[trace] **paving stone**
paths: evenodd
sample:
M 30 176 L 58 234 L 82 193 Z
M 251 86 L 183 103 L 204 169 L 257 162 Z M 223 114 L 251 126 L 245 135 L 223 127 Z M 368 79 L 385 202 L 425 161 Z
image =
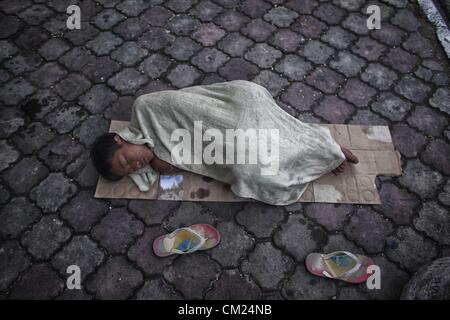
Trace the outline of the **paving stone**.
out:
M 1 15 L 2 21 L 2 26 L 4 26 L 5 27 L 1 29 L 0 34 L 0 38 L 8 38 L 16 33 L 23 25 L 23 24 L 17 17 L 13 16 L 9 16 Z
M 319 105 L 314 108 L 314 113 L 324 119 L 330 123 L 346 123 L 355 110 L 353 106 L 335 96 L 327 95 L 320 103 Z
M 284 5 L 287 7 L 294 10 L 299 13 L 304 14 L 312 14 L 313 10 L 318 6 L 318 2 L 315 0 L 299 0 L 295 1 L 291 0 Z
M 450 164 L 448 160 L 448 157 L 450 153 L 450 145 L 442 140 L 437 139 L 430 142 L 427 146 L 424 153 L 422 153 L 422 158 L 425 162 L 434 166 L 438 170 L 446 175 L 450 175 Z
M 251 19 L 240 12 L 233 9 L 234 10 L 228 10 L 221 14 L 215 19 L 215 23 L 217 24 L 228 31 L 238 31 L 244 24 L 248 23 Z
M 402 99 L 396 95 L 390 92 L 382 92 L 376 100 L 371 105 L 372 110 L 373 110 L 388 118 L 392 121 L 402 121 L 411 108 L 411 103 Z
M 209 286 L 212 280 L 215 279 L 220 270 L 218 264 L 212 260 L 208 259 L 207 255 L 198 253 L 196 254 L 183 256 L 182 259 L 176 259 L 172 265 L 165 269 L 163 275 L 166 280 L 175 286 L 175 288 L 181 291 L 187 299 L 202 299 L 204 293 Z M 190 274 L 190 276 L 186 278 L 186 272 Z
M 82 47 L 76 47 L 67 53 L 62 57 L 58 61 L 64 65 L 69 71 L 80 71 L 89 63 L 94 62 L 95 58 L 86 48 Z
M 46 123 L 50 125 L 60 134 L 68 133 L 86 117 L 87 113 L 78 106 L 74 105 L 71 103 L 63 103 L 57 111 L 46 116 Z
M 269 4 L 261 0 L 245 0 L 240 4 L 239 9 L 243 12 L 244 12 L 249 16 L 254 19 L 257 18 L 261 18 L 271 7 Z
M 65 289 L 62 294 L 57 297 L 56 300 L 92 300 L 92 296 L 88 295 L 83 288 L 79 289 Z
M 148 8 L 148 7 L 153 4 L 147 1 L 141 0 L 124 0 L 126 1 L 121 1 L 120 4 L 115 7 L 115 8 L 119 10 L 127 16 L 136 16 L 138 15 Z
M 20 155 L 18 151 L 12 146 L 7 143 L 6 140 L 2 140 L 1 142 L 0 140 L 0 152 L 1 150 L 0 157 L 0 170 L 3 170 L 7 168 L 12 164 L 18 160 Z
M 100 32 L 98 29 L 93 26 L 89 24 L 85 23 L 85 24 L 82 29 L 78 30 L 72 30 L 71 32 L 65 33 L 64 37 L 68 39 L 69 41 L 75 45 L 83 45 L 87 42 L 94 39 Z M 61 22 L 63 30 L 65 31 L 67 27 L 66 28 L 66 23 L 65 19 L 61 21 Z
M 209 74 L 204 77 L 201 83 L 203 85 L 213 84 L 215 83 L 224 82 L 227 80 L 222 77 L 214 73 L 213 74 Z
M 252 81 L 265 87 L 270 92 L 272 96 L 276 96 L 281 90 L 289 84 L 289 83 L 286 79 L 282 78 L 277 74 L 271 71 L 265 70 L 255 77 Z
M 432 79 L 431 80 L 435 85 L 440 86 L 448 86 L 450 82 L 450 79 L 446 73 L 443 72 L 439 72 L 434 74 Z
M 361 75 L 361 79 L 368 84 L 377 88 L 381 90 L 387 90 L 392 85 L 394 81 L 398 78 L 396 74 L 391 70 L 378 63 L 371 63 L 365 70 Z
M 229 221 L 233 222 L 236 214 L 243 209 L 245 203 L 235 202 L 229 203 L 225 206 L 219 202 L 214 202 L 206 201 L 201 203 L 204 208 L 218 219 L 218 221 Z
M 295 272 L 283 286 L 281 292 L 287 299 L 296 300 L 321 300 L 330 299 L 337 294 L 336 284 L 330 279 L 318 277 L 308 273 L 304 266 L 298 265 Z
M 412 55 L 400 48 L 392 48 L 386 56 L 382 61 L 394 69 L 399 71 L 403 73 L 408 73 L 412 71 L 420 62 L 417 56 Z
M 72 178 L 76 180 L 81 187 L 94 187 L 97 183 L 99 175 L 92 162 L 89 156 L 88 152 L 84 152 L 84 153 L 69 165 L 66 169 L 67 174 Z
M 286 216 L 285 212 L 281 207 L 277 208 L 260 203 L 248 203 L 244 208 L 244 209 L 237 214 L 236 219 L 239 224 L 244 226 L 246 230 L 250 232 L 259 238 L 269 237 L 278 224 L 280 224 Z
M 59 38 L 51 38 L 50 40 L 46 42 L 43 46 L 42 45 L 38 51 L 38 52 L 42 57 L 48 61 L 52 61 L 57 59 L 63 54 L 69 50 L 70 48 L 69 44 L 64 40 Z
M 102 84 L 94 86 L 90 88 L 88 92 L 79 98 L 79 103 L 91 113 L 100 113 L 114 101 L 117 99 L 117 95 L 111 90 L 106 86 Z
M 101 83 L 106 81 L 106 80 L 120 69 L 120 65 L 115 61 L 108 57 L 104 56 L 96 59 L 95 62 L 91 62 L 85 65 L 82 71 L 85 76 L 93 83 Z
M 37 186 L 32 189 L 30 194 L 30 198 L 35 201 L 37 205 L 45 211 L 50 212 L 56 212 L 59 208 L 63 204 L 76 193 L 77 189 L 75 185 L 61 173 L 56 173 L 52 172 Z
M 403 174 L 399 179 L 399 181 L 401 184 L 417 194 L 422 198 L 428 198 L 432 197 L 437 190 L 439 185 L 443 179 L 441 174 L 437 172 L 432 170 L 426 166 L 422 164 L 419 160 L 411 160 L 406 163 L 406 167 Z
M 104 133 L 107 133 L 109 128 L 109 123 L 102 117 L 98 115 L 92 115 L 87 118 L 81 125 L 81 126 L 74 130 L 74 136 L 78 138 L 80 142 L 84 144 L 85 146 L 90 147 L 98 136 Z
M 182 88 L 186 87 L 193 86 L 198 79 L 200 78 L 201 74 L 197 69 L 187 64 L 180 64 L 173 68 L 167 76 L 167 78 L 175 87 Z
M 374 40 L 368 37 L 362 37 L 358 39 L 358 40 L 351 48 L 352 52 L 364 57 L 365 58 L 370 61 L 375 61 L 385 52 L 386 48 L 385 46 Z
M 214 283 L 212 289 L 207 292 L 205 298 L 213 300 L 228 300 L 241 299 L 245 300 L 250 299 L 250 300 L 262 298 L 262 293 L 258 286 L 254 282 L 247 278 L 240 275 L 237 270 L 225 270 L 220 276 L 217 282 Z
M 344 231 L 347 237 L 355 242 L 362 247 L 369 253 L 375 253 L 382 252 L 385 244 L 386 238 L 393 230 L 393 224 L 369 208 L 364 208 L 360 209 L 358 208 L 351 218 L 348 224 L 344 227 Z
M 376 94 L 376 90 L 362 82 L 358 80 L 354 79 L 349 79 L 342 89 L 339 92 L 339 96 L 345 99 L 349 102 L 351 102 L 358 107 L 366 107 L 369 103 L 374 95 Z
M 405 37 L 406 37 L 407 33 L 400 29 L 388 23 L 383 23 L 383 27 L 379 29 L 375 30 L 373 30 L 372 35 L 374 38 L 390 46 L 393 46 L 400 45 Z
M 413 53 L 418 55 L 422 58 L 427 58 L 432 57 L 434 52 L 433 47 L 430 41 L 422 36 L 418 33 L 412 33 L 408 38 L 403 44 L 403 47 L 407 50 Z
M 326 240 L 326 231 L 321 227 L 315 225 L 301 215 L 297 214 L 291 214 L 289 218 L 274 235 L 274 241 L 277 246 L 282 248 L 294 256 L 295 259 L 298 263 L 304 261 L 308 253 L 313 252 L 321 246 Z M 299 242 L 303 245 L 298 246 Z
M 306 79 L 307 83 L 326 93 L 333 93 L 337 90 L 339 86 L 343 81 L 344 77 L 332 70 L 326 67 L 319 67 L 314 70 Z
M 399 227 L 394 234 L 387 238 L 386 243 L 386 251 L 387 257 L 412 273 L 416 272 L 421 267 L 434 259 L 437 255 L 437 251 L 431 240 L 425 238 L 409 227 Z
M 323 31 L 327 29 L 327 25 L 314 17 L 309 15 L 302 15 L 297 20 L 291 27 L 292 30 L 301 34 L 305 37 L 314 39 L 319 38 Z
M 327 32 L 321 37 L 322 40 L 328 43 L 332 46 L 338 49 L 344 49 L 348 47 L 357 37 L 351 33 L 338 26 L 334 26 L 330 28 L 329 28 Z
M 402 289 L 405 285 L 409 279 L 409 275 L 405 272 L 399 269 L 396 265 L 389 261 L 385 257 L 377 256 L 373 258 L 374 264 L 380 268 L 381 285 L 381 289 L 375 289 L 371 290 L 367 288 L 367 284 L 363 283 L 358 286 L 367 296 L 369 299 L 378 300 L 393 300 L 400 299 Z
M 42 217 L 40 221 L 33 225 L 31 231 L 25 233 L 22 239 L 22 243 L 32 255 L 35 259 L 44 260 L 49 259 L 53 254 L 57 250 L 61 247 L 63 243 L 69 239 L 71 234 L 69 229 L 65 227 L 61 221 L 54 215 L 47 215 Z
M 205 48 L 193 57 L 192 63 L 201 69 L 206 72 L 214 72 L 229 59 L 227 56 L 220 51 L 214 48 Z
M 142 86 L 148 81 L 146 76 L 141 74 L 134 69 L 129 68 L 125 68 L 114 76 L 108 80 L 108 85 L 112 86 L 115 90 L 119 91 L 120 94 L 124 95 L 129 94 L 133 94 Z
M 184 61 L 188 61 L 190 57 L 200 50 L 201 46 L 189 38 L 185 37 L 179 37 L 168 47 L 165 49 L 165 53 L 166 53 L 178 60 Z
M 201 20 L 205 22 L 209 22 L 213 20 L 218 14 L 224 10 L 223 8 L 217 5 L 210 1 L 202 1 L 204 2 L 199 2 L 190 12 L 194 15 Z
M 0 269 L 2 276 L 0 279 L 0 291 L 6 291 L 8 288 L 19 275 L 22 272 L 30 265 L 30 260 L 22 249 L 16 241 L 5 241 L 0 244 Z
M 343 19 L 342 25 L 343 27 L 352 31 L 360 35 L 365 35 L 369 34 L 370 30 L 367 27 L 367 16 L 357 13 L 350 13 L 344 21 Z
M 11 75 L 5 70 L 0 70 L 0 83 L 4 83 L 11 79 Z
M 18 52 L 18 48 L 11 42 L 7 40 L 0 40 L 0 62 L 2 62 L 7 59 L 10 58 L 12 58 L 14 54 L 15 54 Z
M 58 94 L 67 101 L 72 101 L 85 92 L 92 84 L 84 76 L 77 74 L 71 74 L 56 85 L 55 89 Z
M 249 254 L 248 259 L 243 261 L 241 265 L 242 271 L 246 274 L 250 275 L 259 285 L 264 290 L 273 290 L 277 289 L 280 283 L 294 267 L 293 261 L 279 250 L 274 248 L 270 242 L 257 243 L 254 250 Z
M 171 63 L 169 59 L 162 55 L 158 53 L 154 53 L 156 54 L 152 54 L 140 64 L 139 69 L 139 70 L 143 72 L 148 76 L 155 79 L 162 75 L 165 71 L 166 72 Z
M 15 238 L 19 236 L 21 232 L 28 228 L 28 226 L 37 220 L 40 215 L 40 210 L 34 206 L 24 197 L 16 197 L 11 200 L 7 205 L 3 206 L 0 212 L 0 216 L 2 223 L 0 226 L 0 232 L 4 238 Z
M 238 33 L 231 33 L 218 43 L 219 48 L 232 56 L 243 56 L 244 54 L 247 50 L 254 42 L 251 40 L 242 36 Z
M 379 209 L 383 214 L 385 216 L 393 220 L 397 224 L 401 225 L 402 224 L 406 225 L 410 223 L 411 219 L 415 212 L 415 208 L 419 205 L 419 202 L 415 196 L 405 190 L 401 189 L 395 185 L 389 182 L 385 182 L 381 185 L 380 192 L 381 204 L 374 207 L 375 209 Z
M 87 232 L 91 229 L 92 225 L 99 221 L 101 217 L 105 215 L 108 210 L 108 205 L 104 202 L 93 198 L 92 191 L 88 191 L 86 190 L 79 193 L 66 205 L 61 209 L 60 216 L 63 219 L 78 232 Z
M 378 115 L 374 113 L 369 110 L 363 110 L 359 109 L 349 122 L 349 124 L 364 125 L 385 125 L 385 126 L 389 125 L 388 121 Z
M 305 39 L 300 35 L 288 29 L 282 29 L 278 31 L 268 40 L 270 44 L 280 49 L 285 52 L 295 52 L 300 44 L 304 43 Z
M 419 231 L 423 231 L 430 237 L 442 245 L 450 245 L 450 217 L 448 213 L 448 209 L 444 208 L 435 201 L 423 203 L 423 207 L 419 212 L 419 216 L 414 219 L 414 225 Z
M 299 50 L 299 53 L 305 57 L 309 60 L 317 64 L 322 64 L 326 62 L 330 56 L 334 54 L 334 49 L 320 41 L 313 40 L 307 42 L 306 45 Z
M 59 270 L 61 274 L 66 274 L 68 266 L 74 265 L 78 266 L 80 269 L 82 283 L 86 278 L 90 274 L 100 265 L 104 258 L 104 254 L 92 240 L 86 235 L 81 236 L 74 236 L 68 244 L 52 258 L 52 265 Z
M 215 43 L 225 36 L 225 31 L 212 23 L 208 23 L 200 26 L 190 35 L 204 46 L 211 46 L 215 45 Z
M 431 88 L 423 83 L 423 82 L 414 77 L 407 75 L 401 79 L 395 87 L 395 91 L 399 94 L 405 97 L 411 101 L 418 103 L 424 102 L 428 96 L 431 91 Z
M 75 140 L 69 136 L 65 135 L 58 136 L 39 152 L 39 158 L 44 161 L 49 168 L 53 170 L 59 170 L 63 169 L 66 165 L 73 161 L 83 150 L 83 147 Z
M 211 257 L 215 260 L 220 263 L 221 266 L 226 268 L 233 267 L 238 267 L 241 259 L 246 255 L 248 251 L 253 245 L 253 239 L 245 232 L 244 228 L 237 225 L 231 221 L 219 223 L 217 227 L 221 235 L 221 244 L 211 252 Z
M 325 4 L 321 4 L 315 9 L 313 13 L 315 16 L 323 21 L 325 21 L 329 24 L 337 24 L 342 20 L 346 13 L 344 10 L 332 4 L 328 3 L 323 3 Z
M 265 20 L 270 22 L 276 26 L 279 27 L 289 27 L 295 20 L 299 15 L 294 11 L 282 6 L 281 6 L 270 9 L 265 15 L 264 13 L 264 18 Z
M 182 299 L 181 295 L 177 292 L 176 292 L 168 285 L 160 279 L 153 279 L 151 280 L 147 280 L 144 284 L 142 288 L 137 292 L 136 297 L 137 300 L 177 300 Z
M 48 39 L 49 37 L 48 33 L 41 27 L 37 26 L 34 26 L 23 29 L 15 40 L 15 44 L 16 44 L 26 51 L 34 51 Z M 5 21 L 7 19 L 3 19 L 3 26 L 8 26 Z
M 112 300 L 127 299 L 132 295 L 134 290 L 142 284 L 144 279 L 142 273 L 127 262 L 125 258 L 119 256 L 117 257 L 110 257 L 87 282 L 87 289 L 90 291 L 95 293 L 95 298 L 105 300 Z
M 106 248 L 110 253 L 125 253 L 127 247 L 133 240 L 137 236 L 142 234 L 144 230 L 144 226 L 142 222 L 138 220 L 128 213 L 126 209 L 121 208 L 117 209 L 113 209 L 102 219 L 100 223 L 94 226 L 91 233 L 92 237 L 100 242 L 100 244 Z M 114 233 L 110 232 L 114 229 Z
M 404 124 L 393 125 L 391 130 L 394 146 L 400 151 L 403 156 L 410 157 L 416 157 L 421 151 L 426 144 L 428 140 L 421 134 L 416 132 L 415 130 Z
M 420 21 L 416 18 L 414 13 L 408 9 L 401 9 L 397 11 L 396 12 L 396 13 L 392 19 L 391 20 L 392 23 L 408 31 L 415 31 L 419 28 L 420 24 Z
M 45 64 L 37 70 L 32 73 L 29 78 L 32 83 L 42 88 L 47 88 L 52 86 L 60 80 L 67 75 L 67 71 L 61 68 L 58 64 L 54 63 Z
M 430 105 L 448 114 L 450 114 L 450 89 L 448 88 L 438 88 L 433 95 L 429 100 Z
M 123 40 L 109 31 L 105 32 L 102 32 L 93 39 L 88 42 L 86 46 L 93 51 L 98 55 L 104 55 L 108 54 L 123 43 Z
M 0 89 L 0 101 L 7 105 L 16 106 L 27 97 L 35 92 L 35 87 L 28 82 L 20 78 L 16 78 L 5 85 Z
M 353 286 L 348 286 L 350 287 L 344 287 L 339 289 L 339 293 L 337 299 L 338 300 L 368 300 L 369 298 L 357 288 Z
M 174 212 L 173 215 L 169 216 L 163 224 L 165 228 L 171 231 L 181 227 L 185 227 L 189 226 L 193 224 L 204 223 L 214 225 L 214 221 L 215 219 L 213 215 L 206 211 L 202 210 L 202 208 L 199 204 L 191 202 L 182 202 Z
M 128 251 L 128 258 L 133 261 L 143 270 L 146 275 L 159 274 L 163 273 L 163 269 L 171 264 L 176 256 L 169 257 L 163 258 L 156 256 L 151 248 L 153 240 L 162 235 L 166 234 L 167 232 L 163 230 L 160 226 L 156 227 L 151 227 L 147 228 L 141 237 L 137 240 L 135 244 L 130 247 Z
M 336 230 L 341 230 L 344 226 L 352 211 L 352 206 L 348 205 L 325 204 L 319 203 L 317 204 L 306 204 L 304 211 L 306 216 L 311 219 L 315 221 L 324 227 L 329 231 Z
M 254 64 L 250 63 L 245 60 L 241 58 L 231 58 L 226 64 L 219 69 L 219 74 L 225 78 L 230 81 L 239 79 L 242 80 L 249 80 L 256 76 L 259 70 Z
M 246 36 L 252 39 L 257 42 L 263 42 L 267 40 L 276 30 L 276 28 L 270 24 L 266 22 L 261 19 L 256 19 L 254 20 L 253 20 L 242 28 L 241 27 L 241 32 Z
M 51 111 L 55 109 L 61 105 L 61 100 L 57 94 L 50 90 L 45 89 L 38 91 L 28 99 L 25 103 L 21 105 L 21 108 L 25 113 L 28 116 L 32 119 L 41 119 Z
M 163 27 L 166 23 L 168 19 L 172 17 L 174 14 L 169 10 L 161 6 L 155 6 L 145 11 L 145 13 L 140 16 L 141 19 L 150 25 L 159 27 Z
M 416 106 L 414 110 L 411 114 L 407 120 L 408 124 L 419 129 L 428 135 L 439 136 L 447 125 L 447 119 L 437 112 L 429 108 L 422 106 Z
M 117 61 L 125 66 L 129 67 L 134 65 L 139 62 L 148 55 L 148 51 L 135 44 L 134 42 L 126 42 L 120 47 L 116 50 L 111 53 L 111 57 Z
M 323 252 L 326 253 L 331 253 L 337 251 L 348 251 L 357 254 L 364 254 L 364 252 L 361 248 L 357 246 L 352 242 L 347 239 L 341 234 L 332 234 L 328 235 L 328 240 L 327 244 L 323 247 Z
M 166 4 L 166 6 L 176 12 L 184 12 L 186 11 L 193 6 L 196 2 L 196 0 L 185 0 L 181 1 L 169 0 Z
M 17 15 L 26 23 L 30 25 L 38 25 L 42 23 L 42 22 L 53 14 L 52 10 L 51 10 L 47 7 L 43 5 L 37 4 L 38 5 L 33 5 L 22 11 Z
M 15 165 L 10 169 L 5 171 L 2 175 L 2 177 L 5 181 L 15 193 L 24 193 L 28 192 L 31 188 L 44 178 L 50 172 L 35 156 L 28 158 L 23 158 Z
M 36 70 L 42 63 L 42 58 L 38 55 L 34 53 L 27 53 L 23 54 L 19 54 L 8 60 L 4 64 L 5 68 L 16 76 L 20 75 Z
M 52 270 L 48 264 L 41 263 L 39 264 L 34 264 L 21 278 L 14 286 L 11 291 L 9 298 L 16 300 L 47 300 L 55 297 L 63 291 L 64 283 L 58 276 L 56 272 Z
M 439 194 L 438 198 L 440 202 L 448 206 L 450 206 L 450 180 L 447 180 L 447 182 L 444 186 L 441 193 Z
M 296 55 L 290 54 L 287 55 L 275 65 L 275 70 L 283 74 L 293 80 L 303 80 L 307 73 L 312 69 L 312 64 L 299 57 Z
M 19 0 L 6 0 L 1 2 L 0 5 L 0 10 L 7 14 L 15 14 L 30 6 L 32 2 L 28 0 L 17 1 Z
M 264 43 L 258 43 L 245 54 L 245 58 L 253 62 L 261 68 L 268 68 L 272 66 L 275 62 L 277 60 L 282 57 L 282 52 Z
M 6 188 L 1 183 L 0 185 L 0 204 L 5 204 L 9 201 L 10 197 L 10 194 Z
M 356 76 L 361 70 L 365 65 L 364 60 L 348 52 L 344 51 L 340 51 L 335 59 L 330 61 L 330 67 L 334 69 L 339 71 L 344 74 L 348 77 Z
M 4 139 L 7 138 L 25 124 L 25 116 L 23 112 L 14 108 L 3 108 L 0 114 L 0 138 Z
M 189 15 L 185 14 L 179 14 L 181 15 L 176 15 L 172 17 L 168 20 L 166 24 L 166 28 L 168 29 L 174 34 L 179 36 L 188 35 L 195 30 L 199 30 L 198 29 L 201 24 L 199 20 Z
M 102 30 L 109 30 L 115 25 L 127 18 L 116 10 L 108 8 L 99 13 L 93 20 L 94 24 L 99 28 Z
M 166 81 L 157 80 L 154 80 L 149 82 L 144 86 L 142 87 L 136 92 L 135 98 L 141 95 L 159 91 L 166 90 L 175 90 L 176 88 Z M 133 98 L 131 105 L 130 103 L 127 107 L 130 109 L 130 113 L 131 115 L 131 110 L 134 100 Z M 128 117 L 124 120 L 128 121 L 131 117 Z

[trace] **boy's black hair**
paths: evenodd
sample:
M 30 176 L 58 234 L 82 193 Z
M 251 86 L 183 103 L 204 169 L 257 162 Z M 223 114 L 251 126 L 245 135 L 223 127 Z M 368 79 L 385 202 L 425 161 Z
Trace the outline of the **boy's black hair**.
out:
M 120 180 L 122 177 L 115 175 L 111 172 L 111 161 L 115 151 L 121 147 L 114 139 L 116 133 L 107 133 L 97 137 L 92 146 L 90 152 L 90 156 L 93 163 L 98 172 L 102 175 L 101 176 L 108 180 L 115 181 Z

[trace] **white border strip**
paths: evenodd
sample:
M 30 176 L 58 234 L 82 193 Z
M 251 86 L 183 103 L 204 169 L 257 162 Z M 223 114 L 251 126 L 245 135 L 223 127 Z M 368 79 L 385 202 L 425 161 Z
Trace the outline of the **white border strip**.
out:
M 427 16 L 430 21 L 434 24 L 436 28 L 436 32 L 441 44 L 443 47 L 449 59 L 450 59 L 450 31 L 447 26 L 443 18 L 434 4 L 432 0 L 417 0 L 420 6 Z

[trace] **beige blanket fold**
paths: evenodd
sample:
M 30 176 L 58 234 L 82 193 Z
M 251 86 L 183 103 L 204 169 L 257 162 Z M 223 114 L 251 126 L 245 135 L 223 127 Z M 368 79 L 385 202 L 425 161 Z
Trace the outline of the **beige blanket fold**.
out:
M 126 141 L 137 144 L 146 144 L 151 147 L 157 157 L 187 171 L 209 177 L 231 185 L 231 192 L 240 197 L 250 198 L 274 205 L 287 205 L 297 202 L 311 182 L 336 168 L 345 158 L 339 146 L 332 136 L 329 128 L 322 125 L 305 123 L 295 118 L 280 108 L 267 89 L 253 82 L 242 80 L 236 80 L 214 84 L 194 86 L 178 90 L 166 90 L 143 95 L 137 98 L 134 104 L 130 123 L 127 128 L 115 131 Z M 141 191 L 148 191 L 151 185 L 157 181 L 158 175 L 149 165 L 130 175 Z M 247 133 L 248 143 L 238 144 L 232 133 Z M 184 147 L 190 143 L 191 148 L 179 153 L 181 140 L 188 136 L 190 141 L 183 140 Z M 244 152 L 245 162 L 237 162 Z M 190 159 L 190 163 L 180 161 Z M 215 160 L 212 164 L 211 157 Z M 174 149 L 179 151 L 172 153 Z

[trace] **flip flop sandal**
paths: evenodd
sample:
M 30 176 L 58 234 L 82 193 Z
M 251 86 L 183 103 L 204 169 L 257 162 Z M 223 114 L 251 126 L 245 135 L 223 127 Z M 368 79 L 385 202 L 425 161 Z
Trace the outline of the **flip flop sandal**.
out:
M 375 264 L 371 258 L 361 255 L 355 255 L 347 251 L 337 251 L 329 254 L 312 253 L 307 256 L 306 261 L 306 266 L 309 272 L 318 276 L 341 280 L 352 283 L 361 283 L 366 281 L 370 275 L 366 273 L 368 266 Z
M 160 257 L 164 257 L 176 254 L 183 254 L 192 253 L 198 250 L 206 250 L 215 247 L 220 241 L 220 234 L 218 230 L 212 226 L 207 224 L 196 224 L 186 227 L 177 229 L 169 234 L 163 235 L 157 238 L 153 242 L 153 250 L 155 254 Z

